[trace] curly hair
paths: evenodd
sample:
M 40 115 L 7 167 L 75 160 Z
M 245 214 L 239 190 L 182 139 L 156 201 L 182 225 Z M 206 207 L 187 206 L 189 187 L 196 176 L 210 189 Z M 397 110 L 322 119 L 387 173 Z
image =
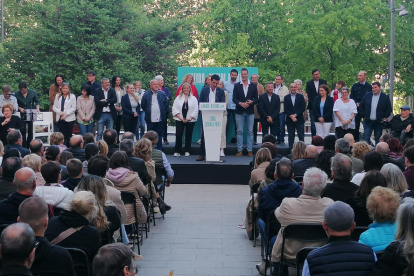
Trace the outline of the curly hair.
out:
M 64 140 L 64 135 L 60 132 L 53 132 L 50 137 L 50 145 L 58 145 L 63 144 Z
M 371 193 L 368 197 L 366 205 L 368 212 L 370 216 L 375 222 L 379 223 L 383 222 L 394 223 L 396 219 L 397 213 L 400 203 L 400 196 L 396 192 L 389 188 L 381 187 L 375 187 L 371 192 Z
M 372 150 L 369 144 L 365 142 L 356 142 L 358 143 L 354 143 L 352 150 L 352 156 L 358 159 L 362 160 L 364 155 Z

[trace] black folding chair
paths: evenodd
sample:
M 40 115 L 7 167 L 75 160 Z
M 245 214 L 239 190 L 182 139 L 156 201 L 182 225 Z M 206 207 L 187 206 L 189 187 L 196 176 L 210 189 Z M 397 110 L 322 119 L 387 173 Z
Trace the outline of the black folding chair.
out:
M 85 252 L 79 249 L 75 248 L 66 248 L 66 249 L 69 253 L 71 256 L 73 262 L 73 266 L 76 273 L 76 275 L 83 275 L 87 276 L 91 275 L 91 273 L 89 265 L 89 261 L 87 256 Z
M 272 237 L 270 237 L 271 231 L 271 224 L 275 223 L 279 222 L 278 221 L 275 215 L 275 210 L 277 209 L 275 209 L 271 211 L 270 212 L 265 226 L 265 230 L 267 234 L 267 244 L 266 256 L 265 261 L 266 259 L 265 270 L 265 276 L 266 276 L 267 270 L 267 265 L 269 260 L 270 268 L 270 275 L 272 276 L 273 274 L 272 268 L 273 269 L 272 265 L 270 261 L 271 260 L 270 256 L 271 256 L 272 249 L 270 249 L 270 242 Z
M 351 232 L 351 236 L 352 240 L 358 242 L 359 240 L 360 235 L 364 232 L 370 228 L 363 226 L 358 226 Z
M 167 173 L 164 167 L 162 167 L 156 166 L 155 168 L 156 178 L 154 182 L 155 187 L 159 195 L 162 199 L 163 201 L 165 198 L 165 179 L 167 179 Z M 164 215 L 161 215 L 161 217 L 157 218 L 154 217 L 154 219 L 165 219 Z M 161 185 L 161 187 L 159 190 L 158 186 Z
M 282 241 L 281 256 L 279 270 L 279 275 L 282 275 L 283 268 L 285 265 L 289 267 L 294 267 L 298 266 L 284 258 L 284 254 L 285 244 L 286 239 L 294 240 L 302 242 L 327 242 L 327 236 L 325 231 L 323 228 L 321 223 L 296 223 L 285 226 L 283 230 L 282 235 L 283 240 Z
M 252 216 L 253 222 L 252 226 L 253 228 L 253 247 L 256 247 L 256 237 L 257 219 L 258 211 L 255 207 L 255 199 L 254 201 L 255 196 L 258 192 L 258 190 L 260 186 L 260 182 L 257 183 L 256 183 L 250 188 L 250 192 L 252 205 L 252 209 L 253 217 Z M 248 223 L 247 221 L 246 223 Z
M 296 262 L 297 272 L 297 276 L 301 276 L 300 269 L 304 268 L 303 267 L 303 265 L 307 257 L 310 252 L 319 247 L 306 247 L 299 250 L 299 251 L 296 255 Z
M 124 203 L 124 205 L 133 205 L 135 221 L 135 227 L 136 233 L 134 233 L 135 231 L 132 232 L 133 248 L 135 247 L 135 240 L 137 241 L 138 253 L 140 256 L 140 242 L 139 238 L 140 234 L 140 230 L 137 213 L 136 210 L 136 199 L 135 195 L 131 192 L 125 191 L 121 191 L 121 198 Z M 143 233 L 141 233 L 141 244 L 142 246 L 143 238 Z

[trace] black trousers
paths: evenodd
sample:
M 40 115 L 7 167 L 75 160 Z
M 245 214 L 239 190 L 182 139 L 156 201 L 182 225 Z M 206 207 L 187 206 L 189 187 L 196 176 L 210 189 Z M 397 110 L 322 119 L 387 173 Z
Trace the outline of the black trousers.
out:
M 59 120 L 58 123 L 59 130 L 64 136 L 65 145 L 69 148 L 70 146 L 69 141 L 70 143 L 70 139 L 72 136 L 73 130 L 73 126 L 75 121 L 67 122 L 63 120 Z
M 22 121 L 22 133 L 23 145 L 24 147 L 29 148 L 29 145 L 30 143 L 33 139 L 33 123 L 32 121 L 28 122 L 26 121 Z M 26 139 L 26 135 L 27 133 L 27 137 Z
M 341 127 L 336 127 L 335 130 L 335 135 L 337 139 L 343 138 L 345 135 L 349 133 L 354 134 L 354 129 L 346 129 L 346 130 Z
M 138 116 L 137 117 L 129 118 L 123 118 L 123 124 L 125 133 L 126 132 L 132 132 L 135 136 L 136 128 L 137 128 Z M 118 118 L 120 117 L 119 115 Z
M 169 111 L 167 111 L 165 112 L 166 116 L 165 119 L 166 117 L 166 119 L 163 126 L 164 127 L 163 130 L 164 128 L 163 134 L 164 132 L 164 138 L 163 136 L 164 141 L 168 141 L 168 136 L 167 138 L 168 134 L 167 129 L 168 125 L 168 121 Z
M 191 148 L 192 137 L 193 131 L 195 124 L 195 122 L 191 122 L 183 123 L 182 121 L 176 120 L 176 133 L 175 152 L 177 153 L 181 153 L 182 147 L 182 138 L 185 131 L 185 152 L 190 152 Z
M 114 126 L 115 124 L 115 130 L 117 131 L 117 135 L 118 135 L 117 139 L 119 142 L 119 138 L 121 127 L 121 123 L 123 120 L 123 116 L 118 114 L 117 113 L 117 117 Z M 125 129 L 125 125 L 124 127 L 124 131 L 126 131 Z M 134 132 L 133 132 L 134 134 L 136 133 Z
M 230 120 L 231 116 L 233 119 L 235 132 L 234 130 L 234 137 L 236 137 L 236 133 L 237 127 L 236 129 L 235 113 L 235 109 L 227 109 L 227 117 L 226 134 L 227 134 L 226 137 L 229 137 L 228 128 L 229 128 Z
M 256 142 L 257 142 L 257 138 L 258 126 L 260 119 L 254 119 L 253 130 L 253 141 Z
M 355 142 L 358 142 L 360 139 L 359 131 L 360 127 L 361 120 L 362 118 L 360 114 L 358 112 L 355 117 L 355 128 L 353 132 L 352 133 L 354 137 Z

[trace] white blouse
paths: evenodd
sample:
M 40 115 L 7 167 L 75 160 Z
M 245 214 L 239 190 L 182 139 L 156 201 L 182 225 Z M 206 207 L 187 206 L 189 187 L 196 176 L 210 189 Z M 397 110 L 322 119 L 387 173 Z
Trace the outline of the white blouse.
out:
M 185 119 L 190 119 L 188 118 L 192 117 L 194 118 L 190 121 L 192 122 L 196 122 L 198 117 L 198 103 L 197 99 L 193 96 L 192 95 L 188 97 L 188 110 L 187 115 Z M 176 114 L 182 114 L 182 108 L 185 100 L 185 96 L 184 95 L 180 95 L 175 98 L 172 109 L 173 117 L 175 120 L 179 120 L 179 119 Z
M 352 114 L 357 114 L 357 107 L 354 101 L 355 100 L 350 99 L 348 103 L 344 103 L 341 99 L 337 99 L 339 100 L 335 101 L 333 110 L 334 112 L 338 111 L 344 121 L 349 120 Z M 348 125 L 344 126 L 341 121 L 337 116 L 334 116 L 335 123 L 335 127 L 341 127 L 344 129 L 355 129 L 355 116 L 352 120 Z

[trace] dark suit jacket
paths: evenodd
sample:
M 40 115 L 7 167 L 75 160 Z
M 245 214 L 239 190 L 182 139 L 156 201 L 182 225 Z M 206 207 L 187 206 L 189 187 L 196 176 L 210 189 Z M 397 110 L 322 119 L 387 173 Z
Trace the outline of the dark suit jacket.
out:
M 22 158 L 31 153 L 30 152 L 28 149 L 27 149 L 17 144 L 11 144 L 7 145 L 4 149 L 4 151 L 11 149 L 17 149 L 20 153 Z
M 67 148 L 69 149 L 65 149 L 64 151 L 68 151 L 72 153 L 73 157 L 73 158 L 77 158 L 78 159 L 82 162 L 86 161 L 86 159 L 84 149 L 80 148 Z
M 154 93 L 150 90 L 146 91 L 142 97 L 141 103 L 141 107 L 145 112 L 145 120 L 147 123 L 151 123 L 151 113 L 152 97 Z M 165 122 L 167 118 L 166 117 L 166 113 L 169 109 L 169 105 L 167 97 L 163 91 L 157 91 L 157 100 L 159 105 L 161 121 Z
M 293 166 L 293 170 L 294 176 L 304 176 L 305 171 L 310 168 L 313 167 L 314 167 L 315 162 L 315 158 L 302 158 L 304 159 L 299 159 L 295 160 L 292 164 Z
M 313 104 L 315 97 L 319 94 L 317 89 L 315 87 L 314 80 L 312 79 L 306 83 L 306 92 L 308 96 L 308 109 L 311 110 L 313 109 Z M 324 83 L 326 86 L 327 82 L 328 81 L 321 79 L 319 79 L 319 86 L 323 85 Z
M 286 123 L 289 124 L 293 123 L 293 122 L 289 116 L 295 114 L 297 115 L 297 121 L 296 123 L 300 124 L 304 124 L 305 122 L 303 115 L 303 111 L 304 112 L 306 108 L 306 104 L 304 98 L 304 96 L 298 93 L 296 93 L 295 105 L 293 107 L 293 104 L 291 98 L 291 94 L 286 95 L 284 98 L 284 110 L 286 114 Z
M 110 156 L 112 156 L 114 152 L 119 151 L 119 145 L 115 144 L 108 144 L 108 152 L 107 157 L 110 158 L 112 157 Z
M 323 110 L 323 116 L 322 116 L 326 123 L 327 122 L 333 122 L 333 110 L 334 102 L 332 97 L 328 96 L 327 95 L 325 102 L 325 104 Z M 321 101 L 321 97 L 319 96 L 317 96 L 314 100 L 313 111 L 315 119 L 315 122 L 318 122 L 318 118 L 321 117 L 320 106 Z
M 322 197 L 326 197 L 330 198 L 335 201 L 344 201 L 349 198 L 353 198 L 355 196 L 355 192 L 358 190 L 359 186 L 349 181 L 345 181 L 334 179 L 332 183 L 326 185 L 326 187 L 323 193 Z
M 210 88 L 211 87 L 207 86 L 203 88 L 202 87 L 199 98 L 199 102 L 209 102 Z M 215 98 L 215 102 L 226 102 L 225 97 L 224 91 L 221 89 L 217 87 L 216 89 Z
M 130 163 L 130 166 L 131 170 L 138 173 L 139 177 L 143 183 L 145 185 L 151 182 L 151 178 L 148 173 L 145 163 L 142 159 L 135 157 L 131 154 L 128 154 L 128 158 Z
M 242 82 L 239 82 L 234 85 L 233 94 L 233 102 L 236 104 L 236 108 L 235 113 L 238 114 L 243 114 L 241 113 L 245 112 L 248 114 L 254 114 L 254 105 L 257 104 L 258 100 L 258 96 L 257 85 L 253 83 L 250 82 L 248 89 L 247 96 L 244 95 L 243 85 Z M 252 100 L 254 104 L 248 105 L 250 106 L 246 109 L 239 105 L 242 101 L 242 103 L 247 101 L 248 100 Z
M 384 94 L 385 93 L 380 92 L 380 97 L 378 101 L 376 112 L 376 121 L 380 121 L 385 118 L 388 118 L 392 112 L 391 103 L 388 95 Z M 365 118 L 365 120 L 370 120 L 371 106 L 373 94 L 373 92 L 367 92 L 360 103 L 360 113 L 362 118 Z
M 131 106 L 131 101 L 128 94 L 126 94 L 121 97 L 121 103 L 123 114 L 123 118 L 130 119 L 134 118 L 134 113 Z M 140 107 L 139 102 L 136 110 L 140 110 Z
M 258 109 L 260 116 L 260 122 L 269 124 L 267 121 L 267 117 L 269 116 L 271 117 L 273 121 L 273 125 L 278 123 L 280 107 L 280 99 L 278 95 L 272 94 L 270 103 L 269 101 L 268 95 L 269 94 L 265 93 L 259 96 L 258 105 Z
M 105 107 L 109 107 L 113 119 L 116 120 L 117 113 L 114 105 L 117 101 L 117 96 L 115 91 L 113 88 L 109 88 L 107 101 L 102 101 L 100 100 L 105 99 L 104 93 L 102 89 L 103 88 L 99 88 L 95 91 L 94 96 L 95 104 L 96 108 L 94 116 L 95 121 L 99 121 L 100 117 L 101 117 L 103 108 Z

